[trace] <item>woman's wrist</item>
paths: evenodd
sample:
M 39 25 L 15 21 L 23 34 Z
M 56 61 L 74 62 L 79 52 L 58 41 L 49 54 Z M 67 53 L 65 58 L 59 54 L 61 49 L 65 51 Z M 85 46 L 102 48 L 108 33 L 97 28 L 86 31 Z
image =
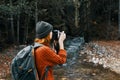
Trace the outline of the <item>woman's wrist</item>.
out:
M 59 42 L 59 45 L 60 49 L 64 49 L 64 45 L 63 42 Z

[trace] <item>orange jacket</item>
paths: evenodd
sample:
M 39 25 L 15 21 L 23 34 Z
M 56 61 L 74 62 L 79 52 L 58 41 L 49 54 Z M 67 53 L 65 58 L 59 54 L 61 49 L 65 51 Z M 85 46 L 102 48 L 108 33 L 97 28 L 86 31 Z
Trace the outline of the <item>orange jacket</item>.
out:
M 45 46 L 40 47 L 35 50 L 35 61 L 37 69 L 37 71 L 40 73 L 38 75 L 40 80 L 41 80 L 41 76 L 43 76 L 46 66 L 50 66 L 50 68 L 48 72 L 47 77 L 46 76 L 45 80 L 54 80 L 53 73 L 53 69 L 52 69 L 54 65 L 61 64 L 65 63 L 66 61 L 66 55 L 67 57 L 66 51 L 62 49 L 60 50 L 59 51 L 57 55 L 50 47 L 43 45 Z

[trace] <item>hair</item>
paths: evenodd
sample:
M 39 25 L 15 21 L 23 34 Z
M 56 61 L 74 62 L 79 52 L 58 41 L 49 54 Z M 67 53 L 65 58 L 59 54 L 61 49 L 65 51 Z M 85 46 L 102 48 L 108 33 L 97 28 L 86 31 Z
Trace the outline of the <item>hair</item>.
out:
M 41 43 L 42 44 L 46 43 L 50 43 L 50 35 L 49 33 L 46 37 L 39 39 L 40 38 L 35 38 L 35 42 Z

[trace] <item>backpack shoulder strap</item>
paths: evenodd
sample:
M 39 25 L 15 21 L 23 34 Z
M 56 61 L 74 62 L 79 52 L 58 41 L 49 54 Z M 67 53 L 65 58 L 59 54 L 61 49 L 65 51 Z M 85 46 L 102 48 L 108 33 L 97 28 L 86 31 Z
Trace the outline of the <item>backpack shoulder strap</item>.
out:
M 36 76 L 36 80 L 39 80 L 38 74 L 35 63 L 35 56 L 34 52 L 35 54 L 35 49 L 41 46 L 42 46 L 42 44 L 36 43 L 35 42 L 32 50 L 32 54 L 33 62 L 35 64 L 33 64 L 35 67 L 34 73 Z
M 35 80 L 39 80 L 39 79 L 36 67 L 35 63 L 34 52 L 34 46 L 32 46 L 32 65 L 34 68 L 33 73 L 34 71 L 35 79 Z
M 39 47 L 44 45 L 39 43 L 38 43 L 34 43 L 34 49 L 38 48 Z

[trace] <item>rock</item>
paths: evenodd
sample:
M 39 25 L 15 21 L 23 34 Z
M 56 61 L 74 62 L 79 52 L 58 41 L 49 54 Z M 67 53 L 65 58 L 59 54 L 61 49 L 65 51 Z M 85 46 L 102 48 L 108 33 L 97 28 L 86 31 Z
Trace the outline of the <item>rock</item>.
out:
M 97 73 L 92 73 L 93 76 L 97 75 L 95 74 Z
M 83 61 L 95 63 L 93 64 L 99 64 L 103 66 L 104 68 L 108 68 L 113 71 L 119 74 L 120 74 L 120 55 L 117 53 L 120 53 L 120 46 L 117 46 L 117 48 L 110 45 L 109 46 L 107 45 L 101 45 L 95 42 L 92 42 L 85 44 L 84 47 L 80 52 L 81 55 L 85 55 L 86 52 L 87 56 L 84 60 L 83 58 Z
M 74 38 L 68 38 L 65 42 L 65 48 L 67 51 L 68 59 L 67 57 L 68 61 L 68 62 L 72 60 L 72 61 L 76 59 L 79 55 L 80 48 L 84 42 L 84 38 L 80 37 L 76 37 Z M 83 52 L 82 54 L 84 54 Z

